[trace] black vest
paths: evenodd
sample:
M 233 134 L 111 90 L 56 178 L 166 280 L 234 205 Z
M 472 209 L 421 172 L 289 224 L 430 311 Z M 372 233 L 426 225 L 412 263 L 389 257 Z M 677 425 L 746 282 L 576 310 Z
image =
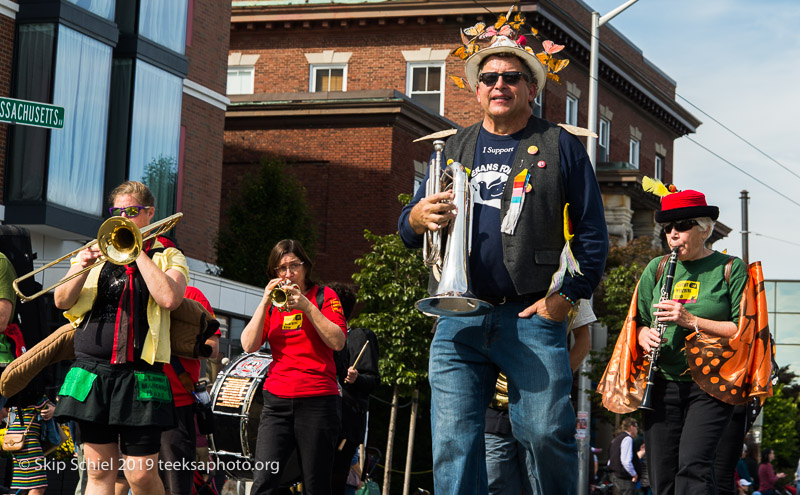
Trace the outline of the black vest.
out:
M 558 269 L 560 253 L 565 243 L 563 235 L 563 210 L 566 199 L 560 164 L 559 139 L 561 128 L 542 119 L 531 117 L 523 133 L 502 197 L 500 219 L 504 218 L 511 204 L 514 177 L 526 168 L 530 171 L 532 190 L 526 196 L 514 235 L 502 233 L 498 224 L 498 234 L 502 236 L 504 262 L 518 295 L 543 292 L 549 288 L 552 276 Z M 470 168 L 474 167 L 475 150 L 482 123 L 478 123 L 462 130 L 446 140 L 443 164 L 452 159 Z M 533 145 L 539 150 L 534 154 L 529 153 Z M 545 167 L 537 166 L 544 161 Z
M 622 432 L 612 440 L 609 451 L 609 467 L 616 477 L 629 480 L 633 478 L 623 466 L 620 458 L 621 452 L 621 443 L 624 438 L 631 436 L 626 432 Z M 637 474 L 641 472 L 639 459 L 634 451 L 632 446 L 632 463 Z

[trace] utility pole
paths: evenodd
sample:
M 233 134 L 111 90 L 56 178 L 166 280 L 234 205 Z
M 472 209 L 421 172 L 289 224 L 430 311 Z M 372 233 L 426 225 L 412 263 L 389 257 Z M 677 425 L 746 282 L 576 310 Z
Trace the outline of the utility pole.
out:
M 748 205 L 749 199 L 747 190 L 742 190 L 740 198 L 741 200 L 742 224 L 742 258 L 745 264 L 749 264 L 749 237 L 748 214 Z
M 578 392 L 578 425 L 586 425 L 585 429 L 577 431 L 579 470 L 577 478 L 577 495 L 588 495 L 589 481 L 589 464 L 591 457 L 590 442 L 591 438 L 591 403 L 586 391 L 591 385 L 586 373 L 590 370 L 588 356 L 583 362 L 580 369 Z M 591 13 L 590 65 L 588 107 L 588 128 L 592 133 L 597 134 L 598 95 L 599 75 L 599 45 L 600 27 L 638 1 L 639 0 L 628 0 L 602 17 L 596 10 Z M 589 136 L 587 140 L 587 154 L 596 173 L 596 156 L 597 138 Z

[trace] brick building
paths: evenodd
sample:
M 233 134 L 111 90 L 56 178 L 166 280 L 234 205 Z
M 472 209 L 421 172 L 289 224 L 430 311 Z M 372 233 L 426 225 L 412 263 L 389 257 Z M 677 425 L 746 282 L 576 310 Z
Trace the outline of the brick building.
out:
M 179 0 L 160 3 L 154 0 L 21 0 L 17 2 L 0 0 L 0 34 L 5 48 L 0 54 L 0 96 L 64 106 L 64 128 L 55 129 L 0 123 L 0 185 L 0 222 L 24 226 L 30 231 L 37 267 L 77 248 L 96 237 L 99 225 L 109 216 L 105 199 L 110 190 L 125 179 L 144 180 L 157 198 L 157 219 L 182 210 L 184 216 L 172 233 L 189 260 L 192 282 L 206 293 L 226 327 L 241 327 L 260 297 L 260 291 L 206 274 L 208 265 L 214 261 L 214 243 L 220 215 L 224 118 L 228 102 L 225 92 L 231 3 L 212 0 Z M 65 262 L 39 277 L 47 286 L 60 278 L 67 269 Z M 53 324 L 60 316 L 53 310 Z
M 307 189 L 309 202 L 319 221 L 318 265 L 324 280 L 347 280 L 356 268 L 353 261 L 369 248 L 361 233 L 365 227 L 379 234 L 394 233 L 400 207 L 397 194 L 414 192 L 432 149 L 430 142 L 412 143 L 413 139 L 444 129 L 469 125 L 481 117 L 473 92 L 458 88 L 447 75 L 463 76 L 463 61 L 448 55 L 459 43 L 459 30 L 480 21 L 491 24 L 508 9 L 508 2 L 489 0 L 481 2 L 384 0 L 372 2 L 280 2 L 272 1 L 233 1 L 227 93 L 232 102 L 226 115 L 224 166 L 225 185 L 235 192 L 242 174 L 263 156 L 285 159 Z M 657 234 L 652 213 L 659 203 L 638 186 L 644 174 L 672 181 L 674 139 L 695 131 L 700 122 L 675 102 L 675 82 L 644 58 L 640 51 L 611 26 L 602 27 L 600 56 L 598 178 L 603 191 L 609 230 L 614 242 L 623 243 L 636 236 Z M 590 7 L 579 0 L 542 0 L 521 5 L 528 24 L 540 30 L 540 36 L 566 46 L 561 55 L 572 62 L 561 74 L 562 84 L 548 83 L 536 111 L 550 121 L 587 127 Z M 716 235 L 726 235 L 726 227 L 720 226 Z

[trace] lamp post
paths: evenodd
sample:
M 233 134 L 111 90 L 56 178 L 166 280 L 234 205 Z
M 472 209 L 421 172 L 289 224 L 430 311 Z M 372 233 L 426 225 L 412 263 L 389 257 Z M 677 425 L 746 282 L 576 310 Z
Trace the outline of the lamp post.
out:
M 590 443 L 591 405 L 586 390 L 590 388 L 591 384 L 587 375 L 590 367 L 588 357 L 581 364 L 579 377 L 578 410 L 579 422 L 584 421 L 587 427 L 578 436 L 578 450 L 579 470 L 577 480 L 578 495 L 587 495 L 589 486 L 589 464 L 592 458 Z M 591 24 L 590 57 L 590 68 L 588 122 L 588 128 L 592 133 L 597 134 L 599 51 L 599 28 L 639 0 L 629 0 L 624 3 L 602 17 L 597 11 L 592 11 Z M 592 165 L 596 172 L 596 156 L 597 138 L 590 136 L 587 142 L 587 151 Z
M 591 25 L 590 66 L 589 97 L 588 120 L 588 126 L 589 130 L 596 134 L 597 132 L 598 89 L 599 41 L 599 28 L 639 0 L 629 0 L 601 17 L 597 11 L 592 12 Z M 597 138 L 593 137 L 589 137 L 587 143 L 587 150 L 592 166 L 596 169 L 596 154 Z

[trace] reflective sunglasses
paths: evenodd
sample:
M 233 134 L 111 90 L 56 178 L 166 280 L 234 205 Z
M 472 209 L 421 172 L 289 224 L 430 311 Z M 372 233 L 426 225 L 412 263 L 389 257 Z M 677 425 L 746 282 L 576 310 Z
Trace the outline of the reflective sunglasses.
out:
M 494 86 L 500 77 L 502 77 L 505 83 L 509 85 L 516 85 L 523 77 L 528 83 L 529 81 L 528 75 L 522 72 L 516 71 L 504 72 L 500 73 L 496 72 L 487 72 L 479 74 L 479 81 L 488 86 Z
M 698 225 L 698 222 L 695 220 L 685 220 L 683 221 L 679 221 L 661 224 L 664 232 L 666 234 L 670 233 L 674 229 L 679 232 L 685 232 L 689 230 L 693 227 Z
M 150 208 L 150 206 L 135 205 L 131 205 L 123 208 L 119 207 L 113 207 L 109 208 L 109 211 L 112 216 L 122 216 L 124 211 L 126 217 L 131 218 L 137 217 L 144 209 Z

